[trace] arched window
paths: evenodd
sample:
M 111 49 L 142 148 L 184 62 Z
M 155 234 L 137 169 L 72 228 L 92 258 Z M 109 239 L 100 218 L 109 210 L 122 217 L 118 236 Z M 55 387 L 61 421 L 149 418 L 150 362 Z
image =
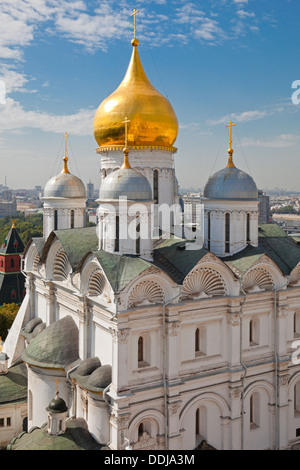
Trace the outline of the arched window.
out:
M 225 253 L 229 253 L 230 251 L 230 215 L 231 214 L 227 213 L 225 215 Z
M 159 200 L 159 191 L 158 174 L 158 170 L 154 170 L 153 173 L 153 193 L 154 203 L 157 204 L 158 204 Z
M 75 219 L 74 210 L 71 210 L 70 215 L 70 228 L 73 229 L 74 227 L 74 221 Z
M 54 210 L 54 230 L 57 230 L 58 228 L 58 211 L 56 210 Z
M 10 262 L 10 267 L 13 268 L 15 267 L 15 262 L 13 258 L 12 258 Z
M 255 346 L 259 344 L 259 319 L 251 319 L 249 323 L 249 342 L 250 346 Z
M 249 244 L 250 244 L 250 215 L 248 212 L 247 214 L 246 231 L 246 243 Z
M 300 382 L 297 382 L 294 387 L 294 412 L 295 416 L 300 416 Z
M 144 361 L 144 344 L 143 337 L 139 337 L 138 342 L 138 363 L 140 363 Z
M 207 336 L 206 327 L 202 326 L 202 327 L 196 329 L 195 332 L 195 355 L 197 356 L 206 355 L 207 353 L 207 342 L 206 340 Z
M 141 422 L 138 428 L 138 438 L 139 438 L 143 435 L 144 431 L 144 424 L 142 423 Z
M 119 216 L 116 216 L 116 220 L 115 237 L 115 252 L 119 252 L 119 243 L 120 225 Z
M 300 335 L 300 311 L 296 311 L 298 312 L 295 312 L 294 316 L 293 329 L 294 337 L 299 337 Z
M 200 406 L 196 411 L 196 415 L 195 420 L 196 420 L 195 424 L 196 444 L 197 445 L 199 445 L 203 440 L 207 440 L 207 410 L 205 406 Z
M 207 214 L 207 225 L 208 229 L 207 242 L 207 248 L 210 252 L 211 233 L 211 214 L 209 211 Z
M 260 397 L 258 392 L 255 392 L 251 395 L 250 400 L 250 429 L 255 429 L 259 427 L 260 423 Z
M 138 349 L 137 353 L 138 365 L 139 368 L 145 367 L 150 365 L 150 360 L 151 362 L 150 355 L 150 337 L 146 334 L 143 335 L 138 338 L 138 343 L 137 345 Z

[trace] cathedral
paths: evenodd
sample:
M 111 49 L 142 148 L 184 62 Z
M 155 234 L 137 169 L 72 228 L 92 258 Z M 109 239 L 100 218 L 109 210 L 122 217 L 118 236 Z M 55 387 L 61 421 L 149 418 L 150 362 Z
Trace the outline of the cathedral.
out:
M 62 172 L 48 181 L 44 189 L 44 237 L 31 239 L 25 248 L 22 261 L 26 284 L 26 295 L 0 354 L 0 390 L 7 390 L 14 385 L 14 394 L 2 394 L 0 413 L 0 440 L 11 450 L 53 449 L 136 450 L 198 450 L 206 447 L 219 450 L 296 449 L 300 444 L 300 366 L 294 358 L 295 344 L 300 336 L 300 246 L 276 225 L 258 225 L 258 192 L 254 179 L 234 165 L 231 121 L 228 155 L 221 169 L 208 178 L 203 195 L 203 221 L 200 240 L 175 235 L 182 226 L 180 216 L 164 208 L 177 207 L 178 189 L 174 166 L 178 121 L 170 102 L 151 85 L 141 63 L 135 29 L 130 62 L 125 77 L 117 89 L 100 104 L 94 119 L 94 135 L 97 142 L 101 176 L 96 227 L 86 227 L 86 192 L 83 182 L 68 171 L 67 136 Z M 18 384 L 14 382 L 16 376 L 23 378 Z M 24 380 L 28 385 L 24 399 Z

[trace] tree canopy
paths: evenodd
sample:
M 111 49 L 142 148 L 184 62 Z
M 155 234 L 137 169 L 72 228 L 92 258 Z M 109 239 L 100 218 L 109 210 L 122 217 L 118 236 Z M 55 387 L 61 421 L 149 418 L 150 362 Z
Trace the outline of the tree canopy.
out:
M 9 328 L 10 329 L 17 314 L 20 306 L 14 303 L 10 303 L 12 304 L 3 304 L 0 308 L 0 336 L 4 342 L 8 333 Z
M 25 217 L 24 213 L 18 212 L 18 214 L 14 216 L 0 218 L 0 246 L 4 240 L 12 226 L 14 220 L 15 221 L 15 225 L 18 232 L 25 246 L 29 240 L 33 237 L 43 237 L 43 214 L 35 214 Z

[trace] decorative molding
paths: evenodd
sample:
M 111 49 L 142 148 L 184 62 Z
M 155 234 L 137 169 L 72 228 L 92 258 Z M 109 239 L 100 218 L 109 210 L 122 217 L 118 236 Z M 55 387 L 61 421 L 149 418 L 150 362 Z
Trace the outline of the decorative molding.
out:
M 110 423 L 119 428 L 128 428 L 129 421 L 131 416 L 131 414 L 121 415 L 117 415 L 116 413 L 112 413 L 110 419 Z
M 106 281 L 105 277 L 100 269 L 95 269 L 91 274 L 89 279 L 87 291 L 88 295 L 101 295 L 103 292 L 106 282 Z
M 171 414 L 173 415 L 177 413 L 181 406 L 181 401 L 177 401 L 179 402 L 170 403 L 169 405 L 169 409 L 170 413 Z
M 177 336 L 181 327 L 181 322 L 179 321 L 175 321 L 173 322 L 167 323 L 168 333 L 169 336 Z
M 134 446 L 134 450 L 143 449 L 154 449 L 157 443 L 157 441 L 155 437 L 151 437 L 147 432 L 143 432 L 139 439 L 139 440 Z
M 189 274 L 186 277 L 183 284 L 182 295 L 183 298 L 187 298 L 196 299 L 204 298 L 216 296 L 224 296 L 227 292 L 227 288 L 224 280 L 222 276 L 215 270 L 211 268 L 207 267 L 198 267 Z
M 159 304 L 163 303 L 165 298 L 164 293 L 162 289 L 159 284 L 151 280 L 146 280 L 141 282 L 135 286 L 130 294 L 128 302 L 129 307 L 134 307 L 148 305 Z
M 227 315 L 227 319 L 228 323 L 230 323 L 233 327 L 235 326 L 239 326 L 240 324 L 240 320 L 241 314 L 239 313 L 228 313 Z
M 282 376 L 278 377 L 278 382 L 280 386 L 287 386 L 289 382 L 289 376 L 287 375 Z
M 126 343 L 130 333 L 130 330 L 128 329 L 118 330 L 112 329 L 114 328 L 109 328 L 112 336 L 113 343 Z
M 281 305 L 283 306 L 279 306 L 277 312 L 277 317 L 280 318 L 286 318 L 288 315 L 288 305 Z
M 246 292 L 258 292 L 264 290 L 272 290 L 274 287 L 274 282 L 270 274 L 267 270 L 260 267 L 255 267 L 248 272 L 245 277 L 242 284 L 243 288 Z
M 59 281 L 65 280 L 68 276 L 70 268 L 70 265 L 66 254 L 62 247 L 60 248 L 57 253 L 55 259 L 53 267 L 53 279 L 56 280 L 61 280 Z
M 235 388 L 230 388 L 229 392 L 230 398 L 238 398 L 240 399 L 242 395 L 242 391 L 243 391 L 242 387 L 233 387 Z

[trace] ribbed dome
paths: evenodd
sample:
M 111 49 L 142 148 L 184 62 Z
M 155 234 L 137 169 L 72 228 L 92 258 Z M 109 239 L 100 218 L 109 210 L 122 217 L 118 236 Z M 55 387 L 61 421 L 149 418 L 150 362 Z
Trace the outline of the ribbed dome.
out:
M 145 201 L 152 200 L 152 189 L 150 184 L 146 177 L 131 168 L 122 168 L 111 173 L 105 177 L 100 186 L 99 197 L 100 200 L 107 199 L 118 199 L 126 196 L 128 200 Z
M 77 177 L 69 173 L 62 172 L 59 175 L 55 176 L 48 181 L 44 189 L 44 198 L 60 197 L 61 198 L 86 198 L 86 192 L 85 187 L 82 181 Z
M 251 176 L 236 167 L 227 167 L 213 174 L 208 180 L 204 189 L 204 197 L 211 199 L 230 199 L 237 200 L 235 199 L 249 200 L 258 199 L 258 191 L 255 183 Z
M 94 120 L 94 136 L 100 148 L 112 149 L 118 146 L 124 146 L 124 118 L 127 117 L 130 121 L 128 133 L 128 146 L 161 146 L 171 148 L 176 140 L 178 129 L 178 123 L 176 115 L 169 101 L 154 88 L 148 79 L 146 75 L 140 60 L 136 45 L 134 45 L 131 60 L 126 74 L 123 80 L 117 89 L 107 98 L 101 103 L 96 113 Z

